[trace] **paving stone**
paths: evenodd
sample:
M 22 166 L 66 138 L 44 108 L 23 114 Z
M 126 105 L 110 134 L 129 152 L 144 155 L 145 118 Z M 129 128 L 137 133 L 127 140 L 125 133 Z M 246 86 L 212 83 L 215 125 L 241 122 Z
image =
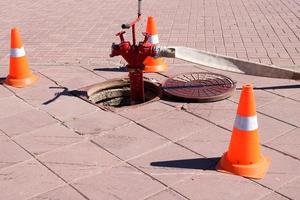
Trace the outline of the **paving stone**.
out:
M 1 149 L 0 154 L 0 170 L 3 168 L 22 162 L 31 158 L 30 154 L 29 154 L 16 144 L 8 138 L 0 137 L 0 145 Z
M 78 178 L 91 175 L 102 171 L 105 169 L 110 168 L 120 162 L 117 158 L 107 152 L 94 144 L 90 142 L 84 142 L 49 152 L 40 156 L 39 159 L 46 165 L 51 169 L 68 181 L 71 181 Z
M 6 88 L 2 85 L 0 83 L 0 100 L 2 98 L 14 96 L 12 95 L 15 95 Z
M 32 105 L 38 107 L 38 108 L 45 107 L 45 105 L 50 104 L 50 103 L 55 101 L 56 102 L 64 100 L 70 98 L 70 96 L 71 94 L 62 87 L 56 85 L 52 85 L 54 86 L 44 87 L 45 88 L 40 87 L 29 90 L 23 91 L 18 94 L 20 96 L 27 102 Z
M 39 155 L 44 153 L 55 149 L 61 147 L 74 143 L 78 142 L 83 140 L 83 137 L 75 133 L 71 130 L 60 124 L 55 124 L 47 126 L 46 126 L 34 130 L 29 133 L 25 134 L 22 135 L 14 138 L 15 141 L 23 147 L 30 152 L 35 155 Z
M 62 85 L 70 89 L 71 90 L 73 90 L 88 86 L 94 84 L 102 82 L 106 81 L 105 80 L 104 78 L 96 75 L 97 74 L 89 73 L 78 73 L 76 74 L 72 74 L 70 78 L 66 80 L 60 82 L 61 84 Z
M 294 101 L 289 99 L 283 98 L 281 99 L 280 99 L 271 103 L 260 108 L 258 108 L 258 111 L 262 112 L 277 119 L 279 119 L 285 122 L 290 123 L 296 126 L 300 126 L 300 108 L 298 105 L 299 102 Z M 279 108 L 285 108 L 283 109 L 277 109 Z
M 300 145 L 298 142 L 299 141 L 300 133 L 300 129 L 298 128 L 295 129 L 271 141 L 266 144 L 266 145 L 271 147 L 275 149 L 296 157 L 299 159 L 300 159 L 299 145 Z
M 255 100 L 256 106 L 257 108 L 265 105 L 277 100 L 281 98 L 281 97 L 275 94 L 273 94 L 267 91 L 259 89 L 254 89 Z M 239 89 L 235 91 L 232 97 L 230 97 L 230 101 L 231 100 L 238 104 L 239 102 L 240 97 L 241 93 L 241 89 Z
M 119 157 L 124 160 L 130 159 L 130 158 L 141 155 L 154 149 L 170 141 L 150 131 L 135 124 L 131 124 L 123 128 L 111 131 L 106 134 L 97 137 L 92 140 L 101 146 Z
M 299 177 L 294 180 L 288 183 L 284 186 L 278 190 L 278 192 L 292 199 L 298 199 L 300 194 L 300 179 Z
M 270 194 L 269 194 L 266 196 L 261 199 L 263 200 L 287 200 L 289 199 L 285 197 L 276 193 L 272 193 Z
M 172 140 L 176 140 L 187 137 L 189 135 L 196 132 L 199 132 L 199 130 L 207 127 L 211 125 L 210 124 L 202 119 L 201 119 L 183 111 L 177 110 L 173 110 L 175 111 L 168 112 L 162 115 L 160 115 L 153 119 L 149 120 L 141 121 L 140 123 L 150 129 Z
M 195 174 L 199 173 L 203 173 L 203 170 L 209 169 L 216 164 L 216 159 L 206 159 L 201 156 L 194 153 L 193 152 L 175 144 L 169 144 L 164 147 L 142 156 L 135 159 L 129 161 L 130 163 L 139 168 L 168 185 L 173 185 L 173 184 L 189 177 Z
M 114 34 L 121 30 L 120 26 L 124 21 L 132 19 L 137 8 L 135 2 L 118 0 L 110 1 L 49 1 L 20 0 L 10 1 L 0 1 L 1 14 L 0 27 L 5 31 L 18 24 L 30 63 L 30 68 L 36 73 L 40 72 L 47 77 L 38 74 L 40 78 L 35 84 L 25 88 L 9 88 L 34 107 L 41 108 L 45 102 L 54 98 L 56 92 L 60 92 L 64 89 L 52 89 L 48 87 L 57 86 L 55 82 L 72 90 L 111 78 L 128 77 L 128 72 L 116 70 L 127 62 L 121 57 L 109 58 L 111 42 L 120 42 Z M 160 42 L 161 46 L 172 45 L 187 46 L 253 61 L 279 65 L 286 68 L 297 69 L 300 60 L 299 23 L 299 4 L 297 0 L 283 1 L 251 1 L 233 0 L 229 1 L 177 0 L 153 1 L 143 1 L 143 16 L 153 15 L 157 23 Z M 288 133 L 294 128 L 299 127 L 299 82 L 294 81 L 257 77 L 226 72 L 188 63 L 179 59 L 165 58 L 169 68 L 165 74 L 170 76 L 193 71 L 209 71 L 226 75 L 236 81 L 239 89 L 244 82 L 251 83 L 262 90 L 256 90 L 257 105 L 261 112 L 285 122 L 259 116 L 260 134 L 262 143 L 274 141 L 274 150 L 263 148 L 265 154 L 273 159 L 271 167 L 266 176 L 260 183 L 275 190 L 282 192 L 282 196 L 266 189 L 247 179 L 230 175 L 226 175 L 209 170 L 176 168 L 160 171 L 163 167 L 156 166 L 152 173 L 158 178 L 166 183 L 176 183 L 184 195 L 193 199 L 211 199 L 241 198 L 246 199 L 282 199 L 299 197 L 292 180 L 299 175 L 298 160 L 275 151 L 283 151 L 289 154 L 298 155 L 297 151 L 293 148 L 275 143 L 282 139 L 284 143 L 296 138 Z M 121 177 L 104 173 L 81 180 L 87 184 L 82 187 L 86 196 L 91 199 L 145 199 L 150 197 L 162 199 L 177 199 L 167 189 L 144 174 L 130 169 Z M 212 132 L 205 132 L 207 126 L 189 125 L 180 127 L 182 121 L 195 120 L 191 115 L 181 114 L 179 120 L 162 119 L 164 112 L 163 107 L 161 111 L 149 113 L 133 109 L 132 118 L 146 122 L 172 139 L 184 139 L 191 134 L 183 129 L 192 130 L 199 127 L 183 144 L 200 154 L 206 154 L 210 158 L 224 151 L 226 138 L 225 133 L 218 137 Z M 26 199 L 34 197 L 65 199 L 63 193 L 70 194 L 70 199 L 76 199 L 77 195 L 61 185 L 54 184 L 56 179 L 54 175 L 47 179 L 49 171 L 42 167 L 43 171 L 28 167 L 24 168 L 24 162 L 0 170 L 0 174 L 5 170 L 14 170 L 17 178 L 2 182 L 10 187 L 7 191 L 0 182 L 1 199 Z M 106 134 L 112 129 L 120 131 L 130 122 L 114 113 L 104 114 L 101 110 L 94 113 L 79 113 L 76 119 L 71 118 L 67 125 L 85 135 L 85 139 L 99 133 Z M 196 104 L 191 107 L 183 102 L 163 100 L 162 103 L 172 105 L 178 112 L 191 108 L 194 113 L 208 120 L 227 127 L 229 137 L 237 107 L 233 102 L 224 101 L 212 104 Z M 5 123 L 1 120 L 32 110 L 32 106 L 1 90 L 0 84 L 0 127 Z M 148 160 L 145 165 L 158 160 L 175 160 L 200 158 L 190 151 L 173 148 L 165 152 L 160 151 Z M 0 34 L 0 73 L 3 78 L 8 75 L 9 49 L 9 33 Z M 138 41 L 143 39 L 141 32 L 145 31 L 146 17 L 143 17 L 136 28 Z M 77 103 L 69 113 L 68 109 L 56 110 L 60 117 L 76 114 L 79 109 Z M 37 151 L 53 151 L 52 146 L 45 145 L 45 149 L 35 143 Z M 120 154 L 127 156 L 125 151 L 136 154 L 131 142 L 127 149 Z M 63 139 L 57 143 L 60 149 L 66 149 L 60 145 L 70 145 Z M 230 100 L 237 103 L 239 94 L 236 92 Z M 0 142 L 8 138 L 0 129 Z M 64 101 L 68 96 L 62 95 L 53 102 Z M 160 75 L 150 74 L 148 76 L 164 80 Z M 192 161 L 181 161 L 181 166 L 189 165 Z M 112 174 L 122 173 L 121 168 L 113 170 Z M 193 181 L 189 178 L 197 174 L 200 178 Z M 33 135 L 41 128 L 32 127 Z M 206 130 L 220 132 L 217 127 Z M 280 95 L 297 101 L 278 98 Z M 125 39 L 130 40 L 130 33 L 126 33 Z M 17 125 L 8 123 L 10 130 Z M 178 166 L 178 161 L 167 164 Z M 146 149 L 151 147 L 151 143 L 144 145 Z M 125 133 L 131 136 L 139 133 Z M 150 124 L 153 119 L 157 125 Z M 295 124 L 290 126 L 284 122 Z M 204 146 L 197 145 L 198 141 Z M 15 12 L 15 8 L 22 8 Z
M 212 127 L 207 128 L 200 131 L 182 140 L 178 141 L 178 143 L 204 156 L 209 158 L 220 157 L 224 154 L 223 153 L 227 151 L 230 141 L 231 136 L 231 132 L 228 131 L 223 129 L 216 126 L 212 126 Z
M 99 111 L 80 116 L 74 120 L 67 122 L 66 121 L 66 125 L 78 131 L 82 134 L 86 135 L 87 134 L 92 135 L 101 133 L 103 131 L 107 131 L 121 126 L 129 123 L 129 120 L 119 116 L 114 113 L 97 110 Z
M 272 118 L 261 114 L 257 113 L 257 117 L 259 133 L 260 141 L 261 143 L 265 143 L 269 141 L 294 129 L 294 127 L 290 125 Z M 220 123 L 221 126 L 229 130 L 232 130 L 234 123 L 234 119 L 236 118 L 229 118 L 229 119 Z
M 30 200 L 49 200 L 53 199 L 58 200 L 64 200 L 68 199 L 73 200 L 83 200 L 87 199 L 85 198 L 81 195 L 74 189 L 68 186 L 64 186 L 39 195 L 29 199 Z
M 189 64 L 184 61 L 184 62 L 180 64 L 172 65 L 169 66 L 167 71 L 161 73 L 169 77 L 177 76 L 177 75 L 185 73 L 198 72 L 205 72 L 205 71 L 197 67 L 197 65 L 191 64 Z
M 192 177 L 187 180 L 176 185 L 171 188 L 173 188 L 190 199 L 192 200 L 202 198 L 200 199 L 224 200 L 229 199 L 227 200 L 240 199 L 259 199 L 271 191 L 249 180 L 242 177 L 224 174 L 219 174 L 216 172 L 211 174 L 197 175 Z
M 299 86 L 300 88 L 299 82 L 292 80 L 281 79 L 267 78 L 258 78 L 258 79 L 254 84 L 255 87 L 260 88 L 273 93 L 276 94 L 286 97 L 289 97 L 293 95 L 299 94 Z
M 297 160 L 288 156 L 284 155 L 283 154 L 267 148 L 262 148 L 263 155 L 270 158 L 271 160 L 271 165 L 264 178 L 259 180 L 254 180 L 274 190 L 276 190 L 282 186 L 296 177 L 298 177 L 300 173 L 300 164 L 299 160 Z
M 36 72 L 32 72 L 38 77 L 38 80 L 34 83 L 26 87 L 20 88 L 19 88 L 8 86 L 7 87 L 14 92 L 19 95 L 20 94 L 25 93 L 29 93 L 34 90 L 41 89 L 47 90 L 50 87 L 55 86 L 53 87 L 57 86 L 53 81 L 47 78 L 41 74 Z
M 296 93 L 298 94 L 292 95 L 291 94 L 290 98 L 298 101 L 299 103 L 300 99 L 300 93 Z
M 51 116 L 44 112 L 40 111 L 36 109 L 31 109 L 31 110 L 19 113 L 16 115 L 11 116 L 1 119 L 2 123 L 0 125 L 0 129 L 5 132 L 5 133 L 11 137 L 22 134 L 47 125 L 56 123 L 57 121 L 51 117 Z
M 90 199 L 92 200 L 101 199 L 109 199 L 113 200 L 126 199 L 143 199 L 148 196 L 165 188 L 163 185 L 141 172 L 128 165 L 124 165 L 112 168 L 104 173 L 84 179 L 75 182 L 73 185 Z
M 147 119 L 155 118 L 158 114 L 159 115 L 175 109 L 171 107 L 160 102 L 154 102 L 132 109 L 128 109 L 120 112 L 119 114 L 130 119 L 134 121 L 141 121 Z
M 41 109 L 46 111 L 55 117 L 62 121 L 69 121 L 75 119 L 76 119 L 81 115 L 82 115 L 96 111 L 98 109 L 97 107 L 82 100 L 76 97 L 72 96 L 70 97 L 60 101 L 54 101 L 46 105 L 41 106 Z
M 63 181 L 58 178 L 46 168 L 36 161 L 30 161 L 4 169 L 0 170 L 0 182 L 1 198 L 8 200 L 22 199 L 26 199 L 36 194 L 46 192 L 59 186 L 63 184 Z
M 210 103 L 194 103 L 188 104 L 187 110 L 190 112 L 208 120 L 214 123 L 219 124 L 222 122 L 235 117 L 237 106 L 236 104 L 226 100 L 222 101 Z
M 163 200 L 161 199 L 166 200 L 183 200 L 187 198 L 185 198 L 180 195 L 176 193 L 171 190 L 165 190 L 161 192 L 150 197 L 145 199 L 146 200 Z
M 0 119 L 7 117 L 12 116 L 19 113 L 32 109 L 32 107 L 24 102 L 18 98 L 14 96 L 10 96 L 12 97 L 1 98 L 0 101 L 1 112 L 0 115 Z

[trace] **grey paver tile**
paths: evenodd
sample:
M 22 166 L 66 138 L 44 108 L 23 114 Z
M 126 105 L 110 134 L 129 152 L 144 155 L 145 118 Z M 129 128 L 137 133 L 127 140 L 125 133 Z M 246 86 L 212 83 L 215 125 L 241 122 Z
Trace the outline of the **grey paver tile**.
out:
M 53 199 L 58 200 L 83 200 L 87 199 L 85 198 L 81 195 L 74 189 L 68 186 L 63 186 L 45 193 L 41 194 L 29 199 L 30 200 L 49 200 Z
M 120 161 L 115 157 L 99 147 L 92 143 L 87 141 L 63 148 L 41 155 L 39 158 L 46 165 L 51 169 L 68 181 L 71 181 L 78 178 L 100 172 L 115 165 Z
M 152 150 L 170 141 L 150 131 L 135 124 L 131 124 L 127 126 L 116 130 L 110 131 L 106 134 L 97 137 L 93 139 L 93 141 L 119 157 L 124 160 L 126 160 Z
M 71 121 L 66 122 L 66 125 L 78 131 L 82 134 L 88 134 L 92 135 L 94 134 L 98 134 L 103 131 L 107 131 L 121 126 L 125 124 L 128 124 L 130 121 L 124 118 L 119 116 L 114 113 L 102 111 L 103 110 L 97 110 L 99 111 L 80 116 L 77 118 Z
M 264 178 L 259 180 L 254 180 L 274 190 L 278 189 L 280 187 L 293 179 L 298 176 L 299 176 L 300 172 L 300 164 L 299 160 L 297 160 L 288 156 L 284 155 L 273 150 L 270 150 L 266 148 L 262 148 L 262 152 L 265 156 L 270 158 L 271 160 L 271 165 Z
M 300 126 L 300 107 L 298 106 L 299 102 L 291 100 L 286 98 L 283 98 L 264 106 L 257 109 L 259 111 L 275 118 L 278 119 L 282 120 L 282 121 L 290 123 L 296 126 Z M 278 109 L 280 108 L 285 108 L 283 109 Z
M 259 133 L 260 141 L 261 143 L 265 143 L 273 139 L 290 131 L 294 129 L 294 127 L 290 125 L 272 118 L 261 114 L 257 113 L 257 117 Z M 228 130 L 232 130 L 234 123 L 234 118 L 229 118 L 229 119 L 220 123 L 221 126 L 227 128 Z
M 14 96 L 10 96 L 12 97 L 1 98 L 0 101 L 0 105 L 1 109 L 0 118 L 3 118 L 15 115 L 16 114 L 32 109 L 32 107 L 21 100 Z
M 104 173 L 84 179 L 77 181 L 73 184 L 77 189 L 87 196 L 90 200 L 103 199 L 109 199 L 113 200 L 126 199 L 142 199 L 148 196 L 165 188 L 162 184 L 154 180 L 148 176 L 130 166 L 126 165 L 120 165 L 122 166 L 115 167 Z
M 199 132 L 192 135 L 182 140 L 178 141 L 178 143 L 204 156 L 209 158 L 216 157 L 221 157 L 225 151 L 227 151 L 230 141 L 231 133 L 228 131 L 223 129 L 216 126 L 215 126 L 210 127 L 205 129 L 201 129 Z
M 15 166 L 0 170 L 0 182 L 1 198 L 8 200 L 25 199 L 39 193 L 46 192 L 59 186 L 64 182 L 57 177 L 46 168 L 36 161 L 26 162 Z
M 171 190 L 165 190 L 161 192 L 145 199 L 146 200 L 163 200 L 161 199 L 166 200 L 185 200 L 186 198 L 176 193 Z
M 299 153 L 300 145 L 299 143 L 300 139 L 300 128 L 297 128 L 292 131 L 288 132 L 288 133 L 277 138 L 267 143 L 266 145 L 271 147 L 275 149 L 283 152 L 296 157 L 299 159 L 300 159 L 300 151 Z
M 201 156 L 186 149 L 178 145 L 174 144 L 169 144 L 164 147 L 152 152 L 137 158 L 129 161 L 133 165 L 141 169 L 152 176 L 160 180 L 169 186 L 190 176 L 198 173 L 202 173 L 204 169 L 208 169 L 216 164 L 216 160 L 212 159 L 205 159 Z
M 153 119 L 142 121 L 140 123 L 150 129 L 172 140 L 177 140 L 186 137 L 191 134 L 197 132 L 201 129 L 205 128 L 211 125 L 212 124 L 210 124 L 204 120 L 183 111 L 177 110 L 173 110 L 175 111 L 168 112 L 162 115 L 159 115 Z
M 15 141 L 23 147 L 30 152 L 35 155 L 39 155 L 44 153 L 55 149 L 67 145 L 81 141 L 84 137 L 80 136 L 64 126 L 60 124 L 54 124 L 52 125 L 46 126 L 34 130 L 29 133 L 19 136 L 14 138 Z
M 175 109 L 171 107 L 160 102 L 154 102 L 143 106 L 132 109 L 128 109 L 120 112 L 119 114 L 128 118 L 135 121 L 139 121 L 152 118 L 155 118 L 157 115 L 165 113 L 169 111 L 173 110 Z
M 216 172 L 211 174 L 197 175 L 192 177 L 185 181 L 175 185 L 173 188 L 190 199 L 192 200 L 203 199 L 221 200 L 246 199 L 257 199 L 266 195 L 271 191 L 249 180 L 242 177 L 229 175 L 225 174 L 218 174 Z
M 294 180 L 290 182 L 278 190 L 278 192 L 292 199 L 298 199 L 300 194 L 300 177 L 299 177 Z
M 33 109 L 19 113 L 15 115 L 4 118 L 1 119 L 0 129 L 10 136 L 10 137 L 22 134 L 47 125 L 56 123 L 58 121 L 54 119 L 51 116 L 44 112 L 36 109 Z
M 0 169 L 22 162 L 31 158 L 30 154 L 29 154 L 16 144 L 8 138 L 5 138 L 3 135 L 0 140 L 0 145 L 1 149 L 0 154 Z
M 54 101 L 46 105 L 44 105 L 40 107 L 41 109 L 46 111 L 52 115 L 56 118 L 60 119 L 62 121 L 69 121 L 75 119 L 81 115 L 85 114 L 90 113 L 97 110 L 98 109 L 97 107 L 82 100 L 76 97 L 72 96 L 70 96 L 70 97 L 60 101 Z

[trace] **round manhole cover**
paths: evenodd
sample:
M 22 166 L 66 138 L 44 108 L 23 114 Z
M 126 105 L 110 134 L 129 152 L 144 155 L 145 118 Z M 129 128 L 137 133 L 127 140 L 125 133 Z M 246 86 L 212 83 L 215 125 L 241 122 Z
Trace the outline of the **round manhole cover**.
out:
M 189 73 L 177 75 L 171 78 L 167 79 L 163 85 L 163 90 L 166 95 L 172 98 L 175 98 L 180 100 L 196 102 L 208 102 L 221 100 L 227 98 L 231 96 L 236 86 L 236 82 L 226 76 L 218 74 L 213 73 L 199 72 L 192 72 L 194 73 Z

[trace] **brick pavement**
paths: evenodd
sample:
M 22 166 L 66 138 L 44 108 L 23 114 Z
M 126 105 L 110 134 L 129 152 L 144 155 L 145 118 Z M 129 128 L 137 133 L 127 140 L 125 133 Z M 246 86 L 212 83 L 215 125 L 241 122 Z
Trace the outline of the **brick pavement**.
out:
M 122 66 L 125 62 L 119 58 L 108 58 L 111 42 L 117 41 L 114 34 L 121 29 L 119 25 L 133 18 L 136 12 L 136 0 L 109 0 L 95 1 L 60 0 L 54 1 L 16 0 L 12 2 L 4 0 L 0 3 L 0 77 L 7 76 L 9 55 L 9 29 L 14 26 L 19 27 L 32 68 L 40 77 L 39 82 L 31 87 L 19 89 L 0 84 L 0 199 L 10 200 L 31 199 L 70 199 L 74 200 L 93 199 L 145 199 L 149 200 L 164 199 L 258 199 L 262 200 L 277 199 L 298 199 L 300 195 L 299 179 L 300 171 L 299 137 L 300 133 L 300 97 L 299 82 L 248 76 L 218 71 L 172 59 L 165 59 L 169 64 L 169 70 L 161 74 L 146 75 L 162 82 L 166 77 L 183 72 L 200 71 L 211 71 L 228 75 L 238 82 L 238 88 L 245 82 L 254 82 L 255 90 L 262 148 L 264 153 L 272 158 L 271 168 L 263 180 L 253 180 L 216 172 L 213 168 L 217 160 L 227 148 L 240 92 L 238 89 L 230 99 L 219 102 L 203 104 L 188 104 L 162 100 L 135 109 L 131 109 L 117 113 L 106 112 L 71 95 L 66 91 L 55 100 L 56 93 L 74 89 L 112 78 L 125 76 L 126 72 L 100 70 Z M 143 0 L 143 11 L 145 15 L 154 15 L 158 24 L 160 43 L 164 45 L 183 45 L 240 58 L 287 67 L 296 67 L 300 65 L 300 3 L 296 0 L 178 0 L 152 1 Z M 141 24 L 145 25 L 145 17 Z

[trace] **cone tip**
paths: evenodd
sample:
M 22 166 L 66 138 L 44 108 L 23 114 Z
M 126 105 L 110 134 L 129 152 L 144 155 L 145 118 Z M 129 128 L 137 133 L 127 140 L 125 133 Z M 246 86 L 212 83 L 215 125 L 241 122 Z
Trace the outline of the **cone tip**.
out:
M 252 91 L 253 89 L 253 84 L 251 83 L 244 83 L 243 86 L 243 91 Z
M 11 32 L 13 32 L 18 31 L 17 27 L 13 27 L 11 30 Z

